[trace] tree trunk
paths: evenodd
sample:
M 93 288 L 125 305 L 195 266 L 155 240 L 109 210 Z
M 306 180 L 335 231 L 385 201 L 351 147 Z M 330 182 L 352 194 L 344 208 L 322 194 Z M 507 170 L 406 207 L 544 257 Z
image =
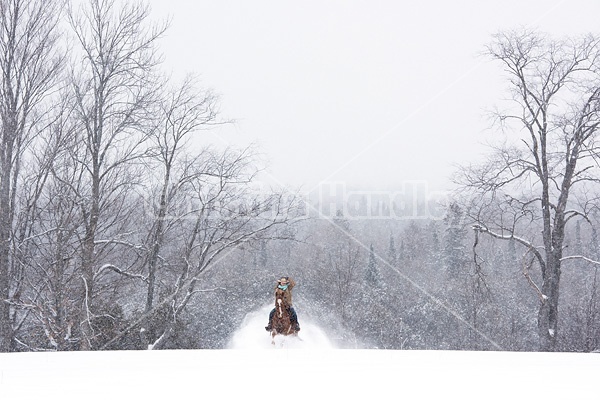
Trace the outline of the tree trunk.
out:
M 95 242 L 99 216 L 100 188 L 99 170 L 98 163 L 94 161 L 94 167 L 92 181 L 92 192 L 90 208 L 83 245 L 82 258 L 82 267 L 81 276 L 82 280 L 81 295 L 80 323 L 82 335 L 80 345 L 80 349 L 85 351 L 94 349 L 92 341 L 94 335 L 91 324 L 92 320 L 94 285 L 93 284 L 93 266 L 95 262 Z
M 0 352 L 8 352 L 12 350 L 13 332 L 10 317 L 10 307 L 9 303 L 10 295 L 10 254 L 12 218 L 13 209 L 11 203 L 11 187 L 13 168 L 13 152 L 14 142 L 16 134 L 17 124 L 14 118 L 14 111 L 8 110 L 3 121 L 3 127 L 1 149 L 2 153 L 1 157 L 0 174 Z
M 2 166 L 4 172 L 0 178 L 0 352 L 7 352 L 12 349 L 13 333 L 10 318 L 9 292 L 10 288 L 10 279 L 9 275 L 10 271 L 10 210 L 8 190 L 10 189 L 8 185 L 9 180 L 4 173 L 6 164 Z M 10 175 L 10 167 L 8 173 Z
M 560 259 L 554 258 L 548 262 L 546 268 L 546 275 L 542 287 L 542 292 L 544 296 L 538 315 L 538 328 L 541 351 L 556 351 L 556 340 L 558 332 L 558 313 L 559 295 L 560 273 Z

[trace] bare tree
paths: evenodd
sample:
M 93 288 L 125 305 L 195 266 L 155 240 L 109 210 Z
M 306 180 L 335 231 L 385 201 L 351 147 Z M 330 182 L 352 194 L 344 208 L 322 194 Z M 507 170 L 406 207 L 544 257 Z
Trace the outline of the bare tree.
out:
M 258 240 L 287 238 L 288 232 L 284 229 L 299 210 L 295 197 L 287 197 L 284 193 L 256 191 L 251 185 L 257 174 L 254 157 L 249 149 L 237 150 L 227 149 L 223 151 L 205 148 L 201 153 L 184 163 L 183 173 L 174 178 L 169 198 L 161 218 L 165 224 L 161 234 L 168 245 L 149 250 L 149 255 L 161 258 L 161 268 L 153 271 L 155 280 L 163 288 L 157 302 L 154 298 L 149 308 L 147 296 L 142 314 L 105 345 L 106 348 L 136 328 L 141 328 L 149 349 L 159 349 L 167 344 L 190 300 L 197 294 L 210 289 L 199 288 L 202 276 L 218 265 L 223 266 L 230 252 L 246 243 Z M 150 232 L 151 238 L 156 232 L 156 217 L 153 217 L 153 226 Z M 152 331 L 147 331 L 146 327 L 152 325 Z M 173 191 L 173 186 L 178 186 L 177 192 Z M 159 250 L 163 255 L 153 253 Z
M 340 317 L 344 324 L 348 325 L 352 315 L 352 307 L 356 305 L 359 299 L 358 293 L 363 280 L 362 265 L 365 260 L 361 245 L 354 237 L 355 232 L 351 231 L 350 223 L 344 216 L 342 210 L 337 210 L 335 218 L 331 221 L 326 221 L 328 225 L 323 230 L 323 239 L 319 245 L 323 247 L 320 260 L 317 261 L 320 266 L 314 279 L 328 302 Z
M 18 193 L 15 198 L 18 209 L 15 222 L 14 253 L 12 264 L 14 275 L 14 285 L 11 303 L 14 307 L 12 319 L 18 344 L 27 348 L 44 347 L 45 343 L 28 343 L 32 336 L 30 331 L 39 322 L 49 345 L 59 350 L 70 348 L 72 320 L 68 299 L 73 288 L 69 283 L 74 278 L 70 260 L 73 256 L 74 240 L 78 224 L 76 220 L 77 207 L 66 194 L 70 190 L 62 181 L 70 181 L 62 172 L 71 170 L 64 164 L 74 133 L 74 126 L 70 114 L 73 109 L 68 95 L 64 89 L 48 114 L 54 116 L 30 145 L 30 154 L 23 166 Z
M 196 178 L 195 173 L 189 173 L 193 165 L 202 155 L 192 157 L 186 147 L 190 141 L 190 137 L 203 128 L 207 128 L 218 123 L 217 98 L 211 91 L 201 91 L 196 88 L 192 77 L 188 76 L 179 88 L 174 88 L 166 93 L 165 98 L 161 103 L 160 115 L 157 121 L 158 125 L 153 131 L 150 139 L 154 142 L 158 169 L 163 175 L 157 179 L 160 183 L 157 204 L 153 206 L 154 216 L 145 247 L 149 250 L 144 263 L 147 270 L 147 291 L 145 313 L 150 313 L 154 307 L 157 266 L 165 234 L 177 220 L 166 217 L 179 193 L 190 181 Z M 151 328 L 146 324 L 145 329 L 147 339 L 150 334 Z
M 155 44 L 167 27 L 148 24 L 149 8 L 141 3 L 117 5 L 114 0 L 91 0 L 76 12 L 69 10 L 69 21 L 77 40 L 81 55 L 80 62 L 74 66 L 72 80 L 85 150 L 84 154 L 78 156 L 82 166 L 87 187 L 84 192 L 74 194 L 79 197 L 85 224 L 85 234 L 82 242 L 81 263 L 82 282 L 81 293 L 81 326 L 83 337 L 81 349 L 91 348 L 91 320 L 93 316 L 94 282 L 97 236 L 104 207 L 117 197 L 114 190 L 130 183 L 131 175 L 125 175 L 121 172 L 134 164 L 146 153 L 148 128 L 144 122 L 150 119 L 155 98 L 157 83 L 154 69 L 159 62 Z
M 0 351 L 9 351 L 13 346 L 13 333 L 10 320 L 11 274 L 10 268 L 12 232 L 15 213 L 15 200 L 22 157 L 43 115 L 35 113 L 41 103 L 51 92 L 57 81 L 64 58 L 58 50 L 58 23 L 64 3 L 60 1 L 24 0 L 0 0 L 0 7 L 0 167 Z
M 480 165 L 462 168 L 457 180 L 470 194 L 470 214 L 476 234 L 485 234 L 492 238 L 515 241 L 525 249 L 528 268 L 524 270 L 527 279 L 539 298 L 538 329 L 541 349 L 547 351 L 555 349 L 558 326 L 558 310 L 561 269 L 566 259 L 563 255 L 566 225 L 577 218 L 587 219 L 590 202 L 575 201 L 575 196 L 593 190 L 598 182 L 598 150 L 596 138 L 600 121 L 600 46 L 598 38 L 590 35 L 575 39 L 556 40 L 535 32 L 504 32 L 494 36 L 493 43 L 487 47 L 487 55 L 502 64 L 507 75 L 511 98 L 507 109 L 496 111 L 495 116 L 509 137 L 502 144 L 494 147 L 490 160 Z M 527 271 L 534 265 L 539 267 L 541 282 L 535 282 L 535 276 Z

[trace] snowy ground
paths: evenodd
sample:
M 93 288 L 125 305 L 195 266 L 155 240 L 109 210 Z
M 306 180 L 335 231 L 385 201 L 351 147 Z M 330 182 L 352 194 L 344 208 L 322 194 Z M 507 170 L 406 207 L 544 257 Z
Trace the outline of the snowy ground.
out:
M 228 350 L 167 351 L 145 351 L 0 354 L 0 400 L 23 399 L 194 399 L 203 398 L 226 399 L 233 398 L 338 399 L 368 399 L 380 397 L 410 399 L 587 399 L 600 399 L 600 354 L 558 354 L 491 352 L 354 350 L 336 349 L 319 327 L 302 320 L 301 340 L 289 338 L 273 347 L 265 330 L 268 308 L 249 315 L 240 329 L 232 338 Z

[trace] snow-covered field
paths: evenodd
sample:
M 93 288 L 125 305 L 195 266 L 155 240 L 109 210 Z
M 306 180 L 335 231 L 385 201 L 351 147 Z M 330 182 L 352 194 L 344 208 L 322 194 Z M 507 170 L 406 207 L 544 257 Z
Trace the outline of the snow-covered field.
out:
M 378 397 L 409 399 L 600 399 L 600 354 L 564 354 L 491 352 L 358 350 L 336 349 L 321 328 L 301 319 L 300 339 L 288 338 L 274 346 L 270 345 L 270 337 L 264 329 L 268 308 L 247 316 L 242 327 L 233 337 L 227 350 L 144 351 L 0 354 L 0 400 L 40 399 L 200 399 L 258 398 L 307 399 L 369 399 Z

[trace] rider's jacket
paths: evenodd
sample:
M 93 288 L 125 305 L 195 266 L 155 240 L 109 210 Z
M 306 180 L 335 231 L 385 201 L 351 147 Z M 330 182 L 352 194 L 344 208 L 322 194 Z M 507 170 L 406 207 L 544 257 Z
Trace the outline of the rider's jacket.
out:
M 287 288 L 284 292 L 285 301 L 291 306 L 292 306 L 292 290 L 295 285 L 295 281 L 290 278 L 288 279 L 289 283 Z M 275 291 L 277 290 L 279 285 L 277 284 L 276 284 L 274 292 Z

